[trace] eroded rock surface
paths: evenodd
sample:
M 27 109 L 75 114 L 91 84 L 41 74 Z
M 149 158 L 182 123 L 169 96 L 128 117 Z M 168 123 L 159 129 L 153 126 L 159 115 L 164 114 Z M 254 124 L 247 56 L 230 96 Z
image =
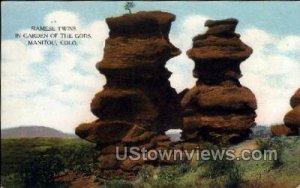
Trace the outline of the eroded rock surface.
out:
M 171 27 L 171 23 L 175 20 L 175 15 L 166 12 L 154 11 L 150 12 L 140 12 L 106 19 L 110 32 L 105 44 L 103 60 L 95 65 L 101 74 L 105 75 L 107 82 L 102 91 L 96 94 L 91 103 L 91 112 L 100 119 L 90 123 L 84 123 L 76 128 L 76 134 L 80 137 L 89 141 L 97 143 L 101 151 L 98 161 L 100 169 L 121 169 L 125 171 L 130 171 L 138 168 L 145 163 L 152 163 L 152 161 L 142 160 L 135 161 L 128 159 L 124 161 L 117 160 L 115 154 L 118 147 L 119 154 L 124 155 L 126 151 L 126 147 L 133 147 L 144 148 L 148 150 L 154 150 L 162 147 L 169 148 L 172 144 L 167 136 L 164 135 L 164 131 L 173 128 L 182 128 L 183 121 L 181 115 L 180 101 L 175 90 L 170 85 L 169 78 L 171 74 L 165 67 L 167 61 L 171 58 L 180 54 L 180 50 L 170 43 L 168 35 Z M 155 161 L 156 164 L 161 161 Z
M 240 63 L 249 57 L 252 53 L 252 49 L 240 40 L 240 35 L 234 32 L 239 20 L 232 18 L 224 20 L 208 20 L 205 24 L 208 28 L 207 33 L 198 35 L 193 38 L 193 47 L 187 51 L 187 55 L 196 63 L 193 72 L 194 77 L 198 79 L 195 86 L 191 89 L 181 94 L 181 105 L 184 110 L 184 118 L 183 139 L 186 141 L 197 142 L 205 140 L 217 143 L 234 143 L 246 139 L 249 135 L 251 127 L 255 126 L 255 119 L 256 115 L 255 110 L 257 108 L 255 95 L 247 88 L 242 86 L 238 80 L 241 76 Z
M 300 134 L 300 89 L 298 89 L 292 97 L 290 101 L 291 106 L 293 109 L 285 115 L 284 120 L 285 125 L 290 128 L 294 135 L 295 134 Z

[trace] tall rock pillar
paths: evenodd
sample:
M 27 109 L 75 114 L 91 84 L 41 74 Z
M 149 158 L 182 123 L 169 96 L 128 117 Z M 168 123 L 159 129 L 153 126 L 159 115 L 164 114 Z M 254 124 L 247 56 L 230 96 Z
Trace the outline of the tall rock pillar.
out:
M 240 40 L 240 35 L 235 33 L 235 30 L 238 20 L 232 18 L 223 20 L 208 20 L 205 24 L 208 28 L 207 33 L 199 35 L 193 38 L 193 45 L 191 49 L 187 51 L 187 55 L 195 62 L 195 67 L 193 71 L 193 76 L 198 79 L 195 86 L 184 94 L 181 104 L 184 109 L 184 118 L 183 139 L 187 141 L 193 141 L 197 142 L 201 140 L 205 140 L 220 143 L 233 143 L 241 141 L 249 136 L 251 126 L 256 126 L 254 121 L 256 116 L 255 109 L 257 108 L 256 103 L 256 99 L 254 95 L 248 88 L 244 87 L 240 84 L 239 79 L 242 75 L 240 69 L 240 63 L 249 57 L 252 53 L 252 49 Z
M 120 161 L 116 160 L 116 147 L 123 149 L 128 146 L 144 147 L 148 150 L 160 147 L 160 144 L 167 146 L 170 142 L 163 132 L 171 128 L 182 128 L 182 122 L 180 104 L 175 89 L 172 88 L 168 79 L 171 74 L 165 67 L 167 61 L 171 58 L 180 54 L 180 50 L 170 43 L 168 35 L 171 27 L 171 22 L 175 21 L 175 15 L 169 13 L 157 11 L 150 12 L 140 12 L 106 19 L 110 32 L 105 44 L 103 60 L 95 65 L 101 74 L 105 75 L 107 82 L 102 91 L 96 94 L 91 103 L 91 110 L 94 115 L 98 117 L 97 121 L 82 124 L 76 128 L 76 134 L 80 137 L 89 141 L 97 143 L 102 152 L 98 158 L 101 169 L 113 169 L 132 170 L 136 167 L 141 165 L 146 161 L 130 161 L 132 160 Z

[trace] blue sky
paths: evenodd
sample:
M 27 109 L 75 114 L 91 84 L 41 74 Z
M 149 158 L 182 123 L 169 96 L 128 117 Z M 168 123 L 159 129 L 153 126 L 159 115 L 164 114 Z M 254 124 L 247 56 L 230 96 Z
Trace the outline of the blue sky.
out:
M 104 44 L 108 31 L 105 21 L 106 17 L 122 15 L 126 12 L 123 8 L 123 2 L 2 2 L 1 7 L 2 15 L 1 58 L 2 115 L 1 120 L 2 128 L 33 124 L 49 126 L 71 133 L 79 123 L 96 119 L 89 111 L 89 104 L 94 94 L 100 91 L 106 79 L 95 70 L 95 63 L 102 58 Z M 278 1 L 274 2 L 135 2 L 136 6 L 132 12 L 147 10 L 159 10 L 166 11 L 176 14 L 176 20 L 173 24 L 170 34 L 171 41 L 184 52 L 178 57 L 169 60 L 167 67 L 173 74 L 170 79 L 173 87 L 179 92 L 183 89 L 192 87 L 196 81 L 192 76 L 193 62 L 185 56 L 185 51 L 191 47 L 191 38 L 197 34 L 205 32 L 204 22 L 208 19 L 222 19 L 232 17 L 239 19 L 237 30 L 243 41 L 254 49 L 254 54 L 241 65 L 243 76 L 241 80 L 242 84 L 250 88 L 255 94 L 258 100 L 257 123 L 268 125 L 281 122 L 285 113 L 290 110 L 289 99 L 300 85 L 300 2 L 283 2 Z M 57 20 L 57 24 L 74 25 L 82 32 L 92 33 L 93 39 L 82 41 L 77 47 L 35 47 L 27 46 L 24 40 L 14 39 L 14 34 L 18 32 L 28 32 L 31 26 L 49 25 L 51 20 Z
M 281 2 L 279 1 L 275 2 L 137 2 L 134 11 L 151 10 L 157 10 L 168 11 L 177 14 L 177 22 L 189 15 L 202 13 L 215 19 L 221 19 L 227 17 L 234 17 L 238 18 L 244 24 L 239 26 L 241 29 L 250 25 L 255 26 L 267 31 L 271 31 L 275 34 L 299 34 L 300 27 L 299 20 L 300 14 L 299 12 L 300 2 Z M 79 14 L 82 22 L 89 22 L 103 18 L 122 14 L 125 12 L 123 8 L 123 2 L 2 2 L 2 19 L 4 27 L 3 30 L 3 38 L 11 38 L 10 33 L 15 31 L 21 28 L 25 28 L 31 25 L 43 22 L 43 18 L 47 13 L 58 10 L 67 10 Z M 172 26 L 176 29 L 176 23 Z

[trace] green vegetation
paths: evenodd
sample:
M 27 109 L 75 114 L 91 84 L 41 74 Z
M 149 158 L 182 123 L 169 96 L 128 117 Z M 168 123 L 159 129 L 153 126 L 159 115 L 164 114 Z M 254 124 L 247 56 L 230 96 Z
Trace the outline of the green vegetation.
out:
M 130 1 L 132 2 L 125 2 L 124 7 L 124 9 L 129 11 L 129 15 L 130 14 L 132 13 L 131 10 L 131 9 L 135 7 L 135 6 L 134 2 Z
M 192 161 L 191 164 L 184 162 L 180 164 L 172 166 L 158 167 L 145 166 L 139 173 L 136 181 L 119 180 L 109 181 L 104 184 L 108 187 L 128 187 L 149 188 L 153 187 L 164 188 L 178 188 L 187 187 L 194 188 L 198 187 L 211 188 L 236 188 L 240 187 L 247 188 L 260 187 L 267 188 L 271 187 L 276 188 L 295 187 L 300 184 L 300 137 L 276 137 L 278 138 L 266 139 L 262 139 L 258 140 L 258 147 L 262 150 L 275 149 L 280 153 L 278 160 L 281 161 L 279 166 L 275 164 L 279 162 L 275 160 L 265 161 L 257 161 L 253 160 L 247 161 L 230 161 L 226 160 L 212 161 L 202 161 L 198 162 Z M 206 146 L 210 149 L 216 149 L 219 147 L 213 146 Z
M 284 147 L 289 148 L 290 146 L 288 142 L 287 143 L 285 137 L 281 136 L 283 137 L 275 137 L 271 139 L 270 138 L 266 139 L 258 139 L 256 143 L 257 143 L 258 149 L 264 153 L 268 150 L 275 150 L 277 151 L 277 155 L 275 159 L 272 160 L 272 167 L 274 168 L 281 167 L 279 166 L 283 165 L 283 155 Z
M 64 170 L 63 166 L 64 166 L 63 160 L 60 155 L 54 154 L 55 155 L 44 154 L 40 154 L 38 155 L 31 158 L 32 159 L 25 160 L 25 162 L 20 164 L 20 168 L 19 170 L 20 176 L 27 188 L 28 187 L 41 187 L 44 185 L 55 186 L 54 177 L 55 175 Z
M 277 137 L 269 139 L 263 139 L 257 140 L 258 148 L 262 150 L 276 149 L 280 154 L 277 160 L 265 161 L 229 161 L 225 160 L 213 161 L 192 161 L 191 163 L 184 161 L 175 165 L 161 167 L 145 166 L 140 170 L 135 179 L 129 181 L 125 179 L 105 180 L 97 177 L 96 182 L 109 188 L 117 187 L 129 188 L 133 187 L 144 188 L 159 187 L 157 188 L 171 187 L 175 188 L 188 187 L 192 188 L 196 187 L 221 188 L 226 187 L 230 188 L 243 187 L 247 188 L 254 187 L 297 187 L 300 183 L 300 137 Z M 95 174 L 95 161 L 93 161 L 98 154 L 94 145 L 79 139 L 56 139 L 36 138 L 34 139 L 2 139 L 1 148 L 1 185 L 5 187 L 67 187 L 67 185 L 59 184 L 53 181 L 53 176 L 64 174 L 70 172 L 76 172 L 88 175 Z M 207 146 L 216 149 L 216 146 Z
M 58 185 L 53 181 L 53 177 L 63 172 L 70 172 L 91 173 L 94 167 L 95 162 L 93 161 L 97 152 L 94 145 L 79 139 L 69 139 L 47 138 L 34 138 L 32 139 L 26 138 L 20 139 L 1 139 L 1 185 L 7 187 L 42 187 L 45 185 L 52 187 Z

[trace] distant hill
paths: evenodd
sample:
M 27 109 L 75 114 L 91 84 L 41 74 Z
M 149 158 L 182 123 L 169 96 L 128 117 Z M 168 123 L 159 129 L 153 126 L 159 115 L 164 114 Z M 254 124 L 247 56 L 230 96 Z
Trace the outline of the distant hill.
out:
M 52 128 L 41 126 L 19 126 L 21 127 L 9 128 L 5 129 L 1 129 L 1 138 L 19 138 L 23 137 L 27 138 L 40 137 L 46 137 L 65 138 L 76 138 L 76 136 L 71 134 L 68 134 L 58 130 Z

